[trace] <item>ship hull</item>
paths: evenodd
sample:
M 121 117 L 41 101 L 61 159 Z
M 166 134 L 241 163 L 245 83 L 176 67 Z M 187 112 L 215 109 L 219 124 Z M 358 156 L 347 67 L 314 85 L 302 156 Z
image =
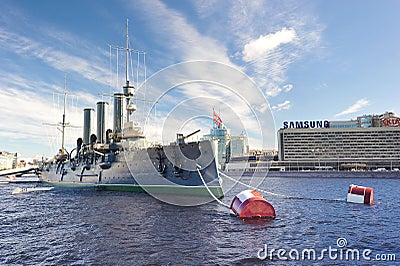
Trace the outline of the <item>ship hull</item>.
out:
M 71 161 L 59 162 L 47 165 L 42 172 L 43 183 L 64 189 L 89 189 L 136 192 L 145 192 L 158 198 L 169 197 L 204 197 L 204 201 L 210 201 L 213 197 L 222 198 L 224 194 L 220 184 L 219 177 L 211 145 L 207 140 L 188 144 L 161 146 L 142 149 L 131 149 L 127 147 L 115 157 L 108 167 L 104 167 L 104 162 L 99 158 L 94 158 L 93 163 L 89 165 L 87 159 L 72 163 Z

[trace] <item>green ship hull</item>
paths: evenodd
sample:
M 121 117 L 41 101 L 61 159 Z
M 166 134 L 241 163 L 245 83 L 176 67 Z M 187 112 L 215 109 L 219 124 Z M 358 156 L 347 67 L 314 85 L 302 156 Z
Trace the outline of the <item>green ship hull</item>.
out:
M 178 185 L 174 186 L 154 185 L 150 185 L 144 186 L 129 184 L 108 184 L 100 183 L 102 184 L 93 183 L 71 182 L 45 181 L 42 181 L 42 184 L 53 186 L 60 189 L 92 189 L 99 190 L 116 191 L 137 192 L 139 193 L 158 194 L 179 195 L 201 197 L 211 197 L 210 193 L 205 186 L 182 186 Z M 220 198 L 224 197 L 223 189 L 219 186 L 208 186 L 209 190 L 213 193 L 216 198 Z

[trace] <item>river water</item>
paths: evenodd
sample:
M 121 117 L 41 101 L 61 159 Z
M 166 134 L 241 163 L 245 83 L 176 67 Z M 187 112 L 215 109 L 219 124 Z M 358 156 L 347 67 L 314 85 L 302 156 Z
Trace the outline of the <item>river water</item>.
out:
M 5 265 L 267 265 L 393 265 L 400 261 L 399 204 L 400 179 L 354 178 L 321 178 L 274 177 L 265 179 L 260 188 L 267 191 L 292 196 L 301 197 L 305 199 L 287 199 L 263 194 L 274 207 L 277 215 L 276 219 L 245 222 L 235 217 L 230 216 L 227 208 L 215 202 L 195 207 L 183 207 L 166 204 L 142 193 L 99 191 L 74 191 L 68 190 L 12 195 L 12 191 L 17 187 L 33 185 L 0 185 L 0 264 Z M 348 186 L 353 183 L 374 188 L 375 204 L 370 206 L 345 202 Z M 246 188 L 237 184 L 222 200 L 228 205 L 235 195 Z M 307 197 L 338 200 L 308 200 Z

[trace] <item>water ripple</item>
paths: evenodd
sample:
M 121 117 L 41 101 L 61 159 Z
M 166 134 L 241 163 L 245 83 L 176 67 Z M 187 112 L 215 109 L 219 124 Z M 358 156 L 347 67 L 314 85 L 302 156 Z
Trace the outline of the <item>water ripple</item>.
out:
M 277 193 L 300 197 L 337 198 L 345 198 L 349 184 L 354 183 L 374 187 L 377 204 L 373 206 L 350 204 L 344 202 L 316 201 L 267 197 L 276 210 L 277 218 L 273 220 L 264 220 L 245 222 L 235 217 L 231 217 L 226 209 L 216 203 L 195 207 L 177 207 L 160 202 L 145 194 L 99 191 L 55 191 L 22 195 L 10 195 L 15 186 L 2 186 L 0 192 L 0 264 L 15 265 L 192 265 L 256 265 L 272 263 L 279 265 L 285 265 L 274 253 L 271 259 L 262 261 L 257 258 L 257 251 L 266 244 L 271 248 L 298 249 L 312 249 L 320 250 L 329 246 L 336 247 L 336 240 L 340 237 L 346 238 L 349 248 L 370 249 L 375 252 L 398 253 L 400 244 L 398 226 L 400 215 L 398 208 L 400 200 L 397 194 L 391 192 L 400 190 L 400 179 L 378 179 L 290 178 L 271 178 L 264 181 L 262 189 L 273 190 Z M 226 195 L 224 202 L 229 204 L 234 195 L 246 188 L 236 186 Z M 343 261 L 324 261 L 324 264 L 342 265 Z M 310 265 L 319 264 L 314 261 L 289 263 Z M 361 264 L 354 261 L 345 264 Z

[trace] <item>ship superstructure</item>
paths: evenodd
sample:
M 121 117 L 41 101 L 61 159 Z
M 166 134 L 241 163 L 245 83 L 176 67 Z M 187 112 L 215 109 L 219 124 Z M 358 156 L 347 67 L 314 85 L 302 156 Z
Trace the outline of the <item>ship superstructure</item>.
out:
M 167 145 L 155 144 L 148 142 L 139 123 L 129 120 L 137 108 L 135 102 L 135 88 L 129 80 L 128 62 L 129 52 L 133 49 L 129 48 L 128 25 L 127 21 L 126 45 L 125 80 L 122 92 L 114 93 L 113 129 L 106 129 L 106 123 L 108 103 L 101 101 L 97 103 L 97 129 L 96 134 L 92 133 L 94 117 L 94 108 L 84 108 L 84 127 L 83 138 L 78 138 L 76 148 L 69 152 L 62 148 L 57 156 L 45 164 L 42 173 L 45 182 L 54 186 L 83 188 L 94 187 L 99 189 L 137 191 L 144 191 L 164 200 L 163 195 L 169 195 L 167 201 L 174 204 L 195 205 L 208 201 L 213 198 L 209 193 L 212 192 L 217 199 L 223 197 L 218 171 L 211 142 L 207 140 L 185 143 L 189 135 L 178 134 L 175 142 Z M 199 197 L 204 197 L 204 199 L 191 201 L 186 198 L 183 203 L 180 196 Z M 65 108 L 62 125 L 65 125 Z

